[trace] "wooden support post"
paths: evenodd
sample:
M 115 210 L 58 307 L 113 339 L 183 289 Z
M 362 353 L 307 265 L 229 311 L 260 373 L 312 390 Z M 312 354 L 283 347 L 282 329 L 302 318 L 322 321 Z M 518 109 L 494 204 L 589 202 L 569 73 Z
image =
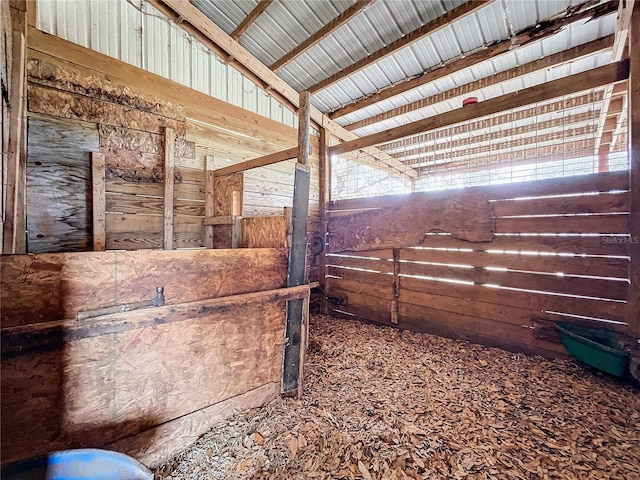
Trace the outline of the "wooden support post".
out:
M 292 222 L 292 243 L 289 254 L 288 286 L 297 286 L 306 283 L 305 275 L 306 263 L 308 210 L 309 204 L 310 171 L 309 164 L 310 106 L 310 92 L 301 92 L 300 99 L 298 141 L 298 160 L 295 171 Z M 304 301 L 300 300 L 288 301 L 283 369 L 282 392 L 286 395 L 297 395 L 301 389 L 303 361 L 303 349 L 302 326 L 304 315 Z
M 3 116 L 3 121 L 8 120 L 9 128 L 7 145 L 2 145 L 3 148 L 7 147 L 7 153 L 3 157 L 3 184 L 4 203 L 3 218 L 2 253 L 26 253 L 26 227 L 25 204 L 26 176 L 26 130 L 25 126 L 26 84 L 25 66 L 26 48 L 26 15 L 24 9 L 15 8 L 10 3 L 8 7 L 5 3 L 4 8 L 8 8 L 10 13 L 10 26 L 9 31 L 3 33 L 11 40 L 11 57 L 3 55 L 3 62 L 7 57 L 12 60 L 7 66 L 9 96 L 8 109 L 8 119 Z
M 291 207 L 284 207 L 284 212 L 283 213 L 285 224 L 285 244 L 286 248 L 291 248 L 292 242 L 292 229 L 293 213 Z
M 320 266 L 320 273 L 321 307 L 321 311 L 324 315 L 328 313 L 328 307 L 326 285 L 326 248 L 327 226 L 327 204 L 331 201 L 330 192 L 330 183 L 331 167 L 329 154 L 330 140 L 330 133 L 325 129 L 321 128 L 320 133 L 319 170 L 319 189 L 320 229 L 320 234 L 322 242 L 322 248 Z
M 393 291 L 393 299 L 391 302 L 391 307 L 390 318 L 391 324 L 398 325 L 398 301 L 400 297 L 400 250 L 397 248 L 393 248 L 393 281 L 392 285 Z
M 640 42 L 640 2 L 635 5 L 632 15 L 629 42 L 630 72 L 628 85 L 629 91 L 629 121 L 630 185 L 630 252 L 629 275 L 630 281 L 628 303 L 628 321 L 631 334 L 636 337 L 640 337 L 640 56 L 636 50 Z
M 92 222 L 93 226 L 93 251 L 105 251 L 106 247 L 106 218 L 105 214 L 106 206 L 105 181 L 105 155 L 102 153 L 92 152 L 92 179 L 93 191 L 92 200 L 93 218 Z
M 175 159 L 175 134 L 174 130 L 170 128 L 165 128 L 165 134 L 164 191 L 164 250 L 173 250 L 173 242 L 174 220 L 173 216 L 174 202 L 174 181 Z
M 215 176 L 214 171 L 214 157 L 207 154 L 206 159 L 205 202 L 205 217 L 214 217 L 214 180 Z M 214 247 L 213 232 L 213 225 L 204 225 L 205 248 L 211 249 Z

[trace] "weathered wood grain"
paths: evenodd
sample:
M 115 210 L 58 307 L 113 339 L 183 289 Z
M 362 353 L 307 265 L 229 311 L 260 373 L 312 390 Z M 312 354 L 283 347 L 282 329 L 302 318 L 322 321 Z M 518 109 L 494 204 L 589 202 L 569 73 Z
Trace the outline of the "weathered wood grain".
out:
M 164 286 L 167 305 L 283 287 L 285 283 L 287 258 L 284 250 L 268 249 L 239 249 L 232 252 L 211 250 L 173 251 L 98 252 L 9 256 L 0 258 L 1 274 L 2 326 L 6 327 L 73 318 L 77 312 L 149 299 L 155 297 L 155 286 Z
M 105 124 L 124 127 L 158 134 L 163 133 L 165 127 L 173 128 L 178 136 L 184 136 L 186 128 L 185 122 L 134 109 L 117 104 L 33 84 L 28 84 L 29 110 L 32 112 L 88 122 Z
M 100 143 L 101 148 L 112 150 L 126 150 L 144 153 L 162 155 L 164 147 L 164 139 L 162 135 L 110 125 L 99 124 L 98 129 L 99 129 Z
M 419 245 L 424 239 L 426 233 L 432 231 L 442 231 L 450 233 L 453 237 L 472 242 L 492 241 L 495 229 L 493 216 L 487 197 L 482 195 L 442 194 L 438 200 L 427 204 L 412 202 L 404 205 L 385 208 L 329 218 L 328 223 L 328 248 L 329 252 L 353 251 L 390 248 L 399 248 Z
M 104 154 L 93 152 L 91 161 L 92 163 L 92 195 L 93 217 L 92 221 L 93 247 L 93 251 L 104 251 L 106 244 L 106 222 L 105 218 L 106 206 L 105 181 L 105 170 L 106 170 Z
M 243 192 L 243 187 L 244 177 L 242 171 L 228 175 L 220 176 L 214 175 L 214 216 L 227 215 L 231 215 L 233 208 L 233 192 Z M 230 225 L 217 225 L 213 227 L 213 242 L 214 248 L 232 248 L 232 235 L 233 227 Z M 243 211 L 242 201 L 239 207 L 241 214 Z
M 287 246 L 287 225 L 284 216 L 270 216 L 266 217 L 242 218 L 242 238 L 241 247 L 246 248 L 282 248 Z
M 98 151 L 98 135 L 95 125 L 54 119 L 29 118 L 27 162 L 27 206 L 28 250 L 34 252 L 87 251 L 92 250 L 92 222 L 91 217 L 92 205 L 91 152 Z
M 201 317 L 113 334 L 70 341 L 63 349 L 25 353 L 2 359 L 2 430 L 8 441 L 2 444 L 3 463 L 47 452 L 52 447 L 70 448 L 90 445 L 100 447 L 242 394 L 279 379 L 284 338 L 284 303 L 276 301 L 269 303 L 252 303 L 204 313 Z M 151 445 L 162 446 L 163 438 L 158 436 Z
M 174 181 L 175 159 L 175 134 L 174 130 L 170 128 L 165 129 L 164 174 L 163 218 L 163 248 L 166 250 L 173 250 L 174 219 Z
M 132 182 L 141 183 L 160 183 L 164 181 L 163 154 L 141 152 L 133 150 L 110 149 L 101 146 L 101 150 L 105 155 L 106 164 L 108 169 L 108 179 L 121 179 Z

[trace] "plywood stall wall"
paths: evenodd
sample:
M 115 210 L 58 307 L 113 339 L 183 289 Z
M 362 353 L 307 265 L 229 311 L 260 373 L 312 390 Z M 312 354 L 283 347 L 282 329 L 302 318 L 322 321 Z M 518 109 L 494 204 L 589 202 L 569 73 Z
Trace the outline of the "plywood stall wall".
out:
M 175 131 L 174 209 L 174 248 L 204 247 L 205 174 L 207 156 L 212 157 L 214 170 L 297 145 L 297 130 L 80 46 L 30 28 L 28 34 L 27 70 L 28 78 L 28 107 L 30 114 L 29 144 L 30 166 L 39 167 L 31 172 L 31 185 L 38 186 L 55 160 L 42 161 L 37 146 L 49 141 L 60 153 L 65 167 L 57 166 L 55 174 L 58 178 L 70 171 L 79 176 L 79 184 L 65 194 L 76 207 L 91 208 L 86 174 L 92 150 L 104 153 L 106 166 L 106 249 L 163 248 L 164 140 L 166 127 Z M 294 161 L 290 161 L 243 172 L 243 217 L 282 215 L 283 207 L 291 206 L 293 195 Z M 28 240 L 38 252 L 48 244 L 67 250 L 84 250 L 91 235 L 91 215 L 71 221 L 68 215 L 56 217 L 40 208 L 43 201 L 36 200 L 27 216 L 33 218 Z M 318 137 L 313 137 L 311 200 L 309 227 L 309 277 L 317 280 L 322 248 L 319 232 Z M 60 192 L 51 180 L 46 180 L 52 197 Z
M 559 320 L 589 324 L 601 328 L 626 331 L 629 259 L 629 182 L 628 171 L 507 185 L 472 188 L 459 191 L 426 193 L 332 202 L 329 207 L 327 273 L 328 294 L 332 312 L 342 315 L 354 315 L 377 322 L 489 344 L 509 349 L 553 356 L 564 352 L 551 322 Z
M 107 252 L 1 256 L 2 334 L 1 393 L 2 462 L 5 463 L 59 449 L 87 446 L 103 447 L 125 452 L 153 466 L 172 456 L 205 432 L 212 424 L 237 410 L 261 405 L 279 394 L 287 296 L 290 289 L 282 290 L 286 283 L 287 255 L 284 249 Z M 155 298 L 157 286 L 163 286 L 167 305 L 87 318 L 87 311 Z

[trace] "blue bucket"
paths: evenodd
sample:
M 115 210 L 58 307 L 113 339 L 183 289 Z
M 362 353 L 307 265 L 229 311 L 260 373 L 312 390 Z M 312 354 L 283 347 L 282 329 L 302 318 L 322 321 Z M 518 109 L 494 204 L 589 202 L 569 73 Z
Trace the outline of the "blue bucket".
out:
M 8 465 L 0 471 L 2 480 L 153 480 L 153 473 L 138 461 L 124 454 L 108 450 L 94 449 L 77 449 L 57 452 Z

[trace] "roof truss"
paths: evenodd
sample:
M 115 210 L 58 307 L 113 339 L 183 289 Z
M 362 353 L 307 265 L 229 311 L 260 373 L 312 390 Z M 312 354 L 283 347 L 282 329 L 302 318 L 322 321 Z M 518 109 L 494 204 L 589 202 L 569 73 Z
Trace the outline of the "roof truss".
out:
M 254 23 L 257 19 L 268 7 L 274 0 L 260 0 L 254 9 L 253 9 L 230 35 L 234 40 L 238 40 L 243 33 Z
M 416 88 L 464 69 L 481 63 L 496 56 L 555 35 L 567 26 L 578 21 L 587 20 L 614 13 L 618 7 L 618 0 L 614 0 L 594 6 L 592 1 L 569 9 L 562 14 L 547 19 L 534 26 L 520 31 L 513 37 L 481 48 L 473 52 L 466 52 L 459 57 L 425 72 L 419 76 L 410 78 L 383 89 L 378 92 L 345 105 L 328 116 L 335 119 Z
M 347 23 L 356 16 L 371 5 L 376 0 L 358 0 L 358 1 L 324 26 L 300 44 L 268 67 L 275 72 L 282 68 L 319 42 L 326 38 L 332 33 Z
M 425 37 L 438 31 L 450 24 L 467 16 L 476 12 L 495 0 L 474 0 L 468 1 L 417 29 L 407 34 L 386 46 L 345 68 L 308 88 L 311 93 L 316 93 L 371 65 L 420 40 Z

